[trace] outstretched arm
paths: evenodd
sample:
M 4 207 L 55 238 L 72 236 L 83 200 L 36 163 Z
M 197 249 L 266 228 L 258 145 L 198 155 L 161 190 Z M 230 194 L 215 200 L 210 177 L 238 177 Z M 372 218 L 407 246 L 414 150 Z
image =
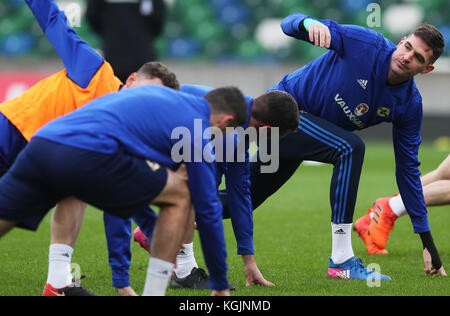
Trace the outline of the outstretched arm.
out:
M 251 183 L 250 179 L 249 144 L 242 135 L 242 137 L 232 134 L 226 137 L 226 148 L 230 147 L 227 142 L 233 142 L 233 147 L 235 151 L 235 158 L 234 162 L 226 162 L 225 175 L 226 186 L 228 194 L 230 207 L 229 209 L 233 228 L 237 244 L 237 253 L 242 256 L 244 266 L 244 271 L 246 279 L 246 286 L 254 285 L 274 286 L 274 284 L 264 278 L 257 265 L 254 254 L 253 233 L 253 210 L 250 189 Z M 245 149 L 245 153 L 240 152 L 239 148 Z
M 50 41 L 63 62 L 69 78 L 82 88 L 86 88 L 89 84 L 91 80 L 103 63 L 103 58 L 83 40 L 81 40 L 74 30 L 68 26 L 67 19 L 63 11 L 60 10 L 53 0 L 25 0 L 45 34 Z
M 424 252 L 431 256 L 430 264 L 425 260 L 426 267 L 425 272 L 431 275 L 437 271 L 442 271 L 442 263 L 439 254 L 432 237 L 427 215 L 427 211 L 423 194 L 422 185 L 420 178 L 420 172 L 418 168 L 420 164 L 418 157 L 419 146 L 421 142 L 420 131 L 421 119 L 413 117 L 406 122 L 394 123 L 393 128 L 393 136 L 396 166 L 396 175 L 398 187 L 404 203 L 412 222 L 415 233 L 419 234 L 423 244 Z
M 364 52 L 367 45 L 376 46 L 385 39 L 379 34 L 369 29 L 354 25 L 342 25 L 332 20 L 319 20 L 300 13 L 288 15 L 283 21 L 281 25 L 283 32 L 287 35 L 319 46 L 328 48 L 337 52 L 340 57 L 347 53 L 351 53 L 357 55 Z

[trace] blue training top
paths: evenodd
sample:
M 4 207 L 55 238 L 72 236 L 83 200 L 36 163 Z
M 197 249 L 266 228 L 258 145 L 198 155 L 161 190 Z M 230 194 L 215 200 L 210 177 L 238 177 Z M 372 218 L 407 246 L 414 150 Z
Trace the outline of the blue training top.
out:
M 287 75 L 270 90 L 282 90 L 292 94 L 302 110 L 325 119 L 349 131 L 360 130 L 384 122 L 393 122 L 393 138 L 396 166 L 396 177 L 399 190 L 412 221 L 415 233 L 430 231 L 420 177 L 418 152 L 421 141 L 422 99 L 413 79 L 398 85 L 388 85 L 387 81 L 391 57 L 396 48 L 394 44 L 376 32 L 362 27 L 351 25 L 342 25 L 330 20 L 318 20 L 329 28 L 331 35 L 331 46 L 329 51 L 305 66 Z M 310 17 L 303 14 L 292 14 L 284 19 L 281 25 L 284 33 L 295 38 L 309 42 L 309 35 L 300 26 L 304 19 Z
M 206 99 L 179 92 L 169 88 L 155 85 L 132 88 L 98 98 L 80 109 L 49 123 L 39 130 L 35 136 L 69 146 L 106 154 L 115 154 L 120 147 L 130 154 L 144 159 L 153 161 L 173 170 L 180 165 L 172 159 L 172 148 L 181 141 L 186 142 L 190 148 L 183 147 L 183 150 L 190 151 L 190 162 L 185 162 L 189 179 L 189 186 L 196 213 L 196 220 L 198 227 L 206 264 L 210 272 L 210 281 L 213 289 L 219 290 L 228 289 L 226 255 L 226 251 L 222 220 L 222 207 L 216 188 L 216 168 L 213 155 L 199 161 L 196 155 L 203 152 L 210 140 L 210 135 L 205 130 L 210 127 L 210 108 Z M 174 130 L 183 131 L 182 136 L 172 136 Z
M 250 191 L 251 182 L 250 181 L 249 153 L 248 152 L 249 145 L 246 141 L 245 148 L 245 157 L 239 161 L 231 162 L 216 162 L 217 168 L 217 186 L 219 186 L 222 180 L 222 176 L 225 175 L 225 182 L 229 200 L 229 209 L 234 232 L 237 243 L 237 253 L 240 255 L 254 254 L 253 231 L 253 222 L 252 203 Z M 181 85 L 181 91 L 202 97 L 214 88 L 205 86 L 195 85 Z M 226 149 L 228 142 L 233 142 L 232 148 L 236 149 L 239 141 L 237 134 L 233 133 L 225 137 L 225 141 L 222 143 L 223 147 L 222 152 L 224 157 L 230 156 Z M 248 127 L 250 121 L 253 98 L 244 95 L 248 105 L 248 113 L 249 117 L 247 123 L 243 127 L 244 129 Z
M 75 31 L 69 27 L 65 14 L 60 10 L 53 0 L 25 0 L 46 36 L 63 62 L 65 68 L 67 72 L 67 76 L 82 88 L 88 87 L 91 80 L 103 63 L 103 59 L 99 54 L 77 35 Z

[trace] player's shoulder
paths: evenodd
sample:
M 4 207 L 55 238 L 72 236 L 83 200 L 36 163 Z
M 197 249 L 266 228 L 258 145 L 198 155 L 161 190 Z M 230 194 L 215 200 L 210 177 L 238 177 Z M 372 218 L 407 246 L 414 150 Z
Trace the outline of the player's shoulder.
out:
M 171 105 L 172 106 L 178 108 L 183 108 L 183 112 L 179 114 L 187 115 L 188 112 L 205 112 L 202 110 L 208 106 L 208 102 L 204 97 L 174 89 L 165 86 L 159 85 L 148 85 L 144 86 L 128 89 L 130 94 L 136 93 L 143 96 L 143 97 L 150 98 L 156 103 L 163 103 L 167 106 Z M 176 115 L 180 113 L 173 113 Z
M 403 94 L 404 98 L 404 103 L 406 103 L 410 105 L 415 107 L 422 106 L 422 96 L 415 82 L 414 78 L 411 78 L 409 84 L 406 89 L 405 89 Z
M 400 103 L 396 108 L 396 117 L 395 121 L 404 123 L 413 124 L 420 123 L 422 119 L 423 114 L 422 97 L 419 90 L 415 84 L 414 80 L 413 79 L 407 84 L 405 89 L 402 89 L 402 93 Z
M 357 25 L 345 25 L 344 29 L 343 27 L 345 37 L 349 39 L 354 40 L 360 43 L 378 48 L 381 48 L 387 44 L 385 41 L 387 39 L 383 35 L 370 28 L 364 27 Z

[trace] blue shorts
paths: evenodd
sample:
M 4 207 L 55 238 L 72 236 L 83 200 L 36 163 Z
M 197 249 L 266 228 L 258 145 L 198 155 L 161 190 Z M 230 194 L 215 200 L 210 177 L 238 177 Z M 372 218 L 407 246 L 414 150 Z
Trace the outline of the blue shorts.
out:
M 0 218 L 15 223 L 19 227 L 32 230 L 36 230 L 45 215 L 60 201 L 68 197 L 73 196 L 99 209 L 119 217 L 128 218 L 140 211 L 159 195 L 167 183 L 167 171 L 164 167 L 154 171 L 150 168 L 145 160 L 120 151 L 112 155 L 98 153 L 59 144 L 39 138 L 33 138 L 19 156 L 11 168 L 0 180 Z
M 12 165 L 20 152 L 28 143 L 20 131 L 0 112 L 0 177 L 3 176 Z

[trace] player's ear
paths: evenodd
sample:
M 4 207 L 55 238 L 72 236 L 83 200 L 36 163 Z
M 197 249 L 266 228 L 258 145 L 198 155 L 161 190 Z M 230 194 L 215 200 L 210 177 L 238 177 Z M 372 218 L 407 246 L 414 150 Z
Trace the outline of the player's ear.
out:
M 134 84 L 137 80 L 137 74 L 136 72 L 131 74 L 130 75 L 127 79 L 126 84 L 125 82 L 125 87 L 128 88 L 133 87 Z
M 230 114 L 224 114 L 222 117 L 221 121 L 221 125 L 227 127 L 231 124 L 230 123 L 234 120 L 234 115 Z
M 435 69 L 434 65 L 430 65 L 432 64 L 428 65 L 425 69 L 425 70 L 422 71 L 421 74 L 425 74 L 429 73 Z

